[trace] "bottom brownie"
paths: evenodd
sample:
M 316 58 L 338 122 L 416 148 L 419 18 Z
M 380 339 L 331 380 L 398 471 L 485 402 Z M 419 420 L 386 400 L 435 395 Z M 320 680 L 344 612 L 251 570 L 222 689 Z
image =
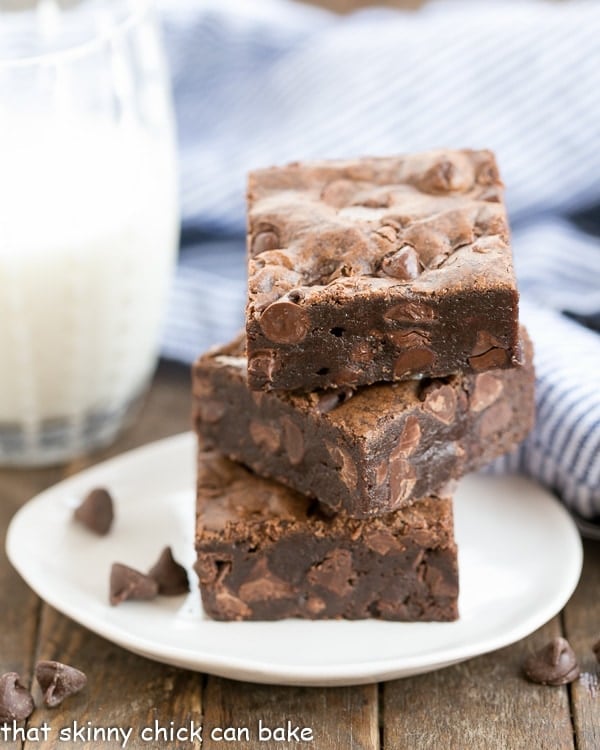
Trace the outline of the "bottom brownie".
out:
M 197 507 L 196 562 L 205 613 L 218 620 L 270 620 L 292 617 L 316 619 L 335 618 L 359 619 L 370 618 L 410 621 L 449 621 L 457 618 L 458 572 L 451 499 L 431 496 L 397 512 L 365 520 L 326 514 L 317 501 L 313 501 L 271 480 L 263 479 L 217 453 L 206 451 L 199 454 Z

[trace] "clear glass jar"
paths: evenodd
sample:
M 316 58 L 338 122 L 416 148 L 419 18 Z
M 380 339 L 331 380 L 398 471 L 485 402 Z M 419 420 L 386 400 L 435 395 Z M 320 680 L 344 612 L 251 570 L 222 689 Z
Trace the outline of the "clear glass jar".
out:
M 23 3 L 17 0 L 0 0 L 0 313 L 0 465 L 39 465 L 63 461 L 112 441 L 146 389 L 157 362 L 162 320 L 176 253 L 179 223 L 174 128 L 167 73 L 153 9 L 147 0 L 36 0 L 25 10 L 5 10 Z

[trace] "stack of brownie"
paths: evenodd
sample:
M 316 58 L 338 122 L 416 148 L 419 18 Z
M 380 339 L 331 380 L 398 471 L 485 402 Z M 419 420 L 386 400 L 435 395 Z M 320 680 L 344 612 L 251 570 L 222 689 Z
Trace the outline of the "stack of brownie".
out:
M 246 335 L 199 358 L 193 370 L 194 418 L 200 446 L 197 499 L 197 567 L 205 611 L 215 619 L 350 618 L 375 617 L 396 620 L 452 620 L 457 617 L 458 575 L 451 492 L 455 480 L 515 446 L 531 429 L 534 414 L 532 350 L 525 331 L 518 325 L 518 302 L 502 188 L 495 160 L 489 151 L 440 151 L 403 157 L 297 164 L 253 172 L 249 182 L 249 287 Z

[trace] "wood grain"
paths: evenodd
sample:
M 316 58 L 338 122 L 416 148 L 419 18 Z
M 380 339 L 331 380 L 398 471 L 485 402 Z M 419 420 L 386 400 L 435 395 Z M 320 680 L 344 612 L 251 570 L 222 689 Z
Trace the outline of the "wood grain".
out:
M 467 747 L 471 750 L 574 750 L 567 688 L 550 688 L 529 683 L 521 675 L 521 666 L 526 655 L 560 632 L 560 618 L 556 618 L 527 639 L 505 649 L 429 674 L 384 685 L 383 694 L 384 748 L 409 748 L 413 750 L 462 750 Z
M 578 588 L 564 610 L 564 621 L 565 635 L 577 655 L 582 672 L 580 679 L 571 685 L 572 710 L 577 739 L 577 750 L 598 750 L 600 746 L 600 667 L 592 651 L 592 645 L 600 639 L 600 544 L 596 542 L 587 542 L 584 547 L 584 565 L 583 572 Z
M 116 741 L 119 730 L 132 731 L 126 747 L 131 750 L 147 749 L 154 747 L 200 747 L 200 743 L 170 742 L 171 727 L 180 728 L 190 727 L 193 720 L 197 726 L 202 724 L 202 675 L 162 665 L 127 652 L 79 626 L 46 605 L 43 610 L 40 632 L 40 647 L 35 659 L 50 659 L 62 661 L 83 670 L 88 675 L 88 685 L 82 692 L 66 699 L 62 705 L 54 709 L 44 708 L 38 685 L 33 689 L 37 707 L 29 722 L 29 727 L 41 727 L 45 721 L 50 728 L 48 741 L 26 742 L 23 750 L 45 750 L 74 747 L 80 750 L 96 750 L 101 747 L 119 747 L 123 737 Z M 156 726 L 163 729 L 166 734 L 156 734 Z M 82 729 L 84 734 L 75 736 L 74 731 Z M 70 730 L 70 740 L 61 733 Z M 145 738 L 157 737 L 157 741 L 149 742 Z M 87 732 L 98 732 L 95 738 Z M 142 735 L 144 729 L 151 734 Z M 108 736 L 113 741 L 105 741 Z
M 0 674 L 11 671 L 17 672 L 26 684 L 30 683 L 33 655 L 36 639 L 40 604 L 38 599 L 8 562 L 5 551 L 5 542 L 6 532 L 11 518 L 21 505 L 44 488 L 58 479 L 61 473 L 55 469 L 32 471 L 0 469 L 0 524 L 1 534 L 0 557 L 0 589 L 2 596 L 0 611 Z M 20 742 L 5 741 L 2 736 L 0 743 L 2 748 L 16 749 L 22 747 Z
M 344 748 L 355 750 L 377 750 L 379 746 L 379 736 L 377 710 L 377 685 L 336 688 L 318 688 L 280 687 L 242 683 L 209 676 L 205 692 L 205 734 L 203 750 L 212 750 L 222 747 L 223 743 L 211 738 L 210 733 L 215 727 L 248 727 L 250 741 L 239 743 L 242 747 L 252 749 L 279 750 L 286 747 L 300 747 L 315 750 L 337 750 Z M 297 744 L 293 742 L 270 741 L 260 742 L 258 735 L 258 723 L 260 719 L 267 728 L 284 727 L 289 720 L 294 727 L 313 729 L 313 740 Z

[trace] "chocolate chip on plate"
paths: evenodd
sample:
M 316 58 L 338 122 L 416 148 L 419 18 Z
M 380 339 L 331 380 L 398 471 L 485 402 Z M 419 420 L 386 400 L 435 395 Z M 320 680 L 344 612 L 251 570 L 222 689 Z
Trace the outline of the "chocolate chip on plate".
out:
M 21 721 L 29 717 L 32 713 L 34 709 L 34 702 L 31 694 L 22 682 L 20 676 L 14 672 L 9 672 L 0 676 L 0 722 L 13 721 Z
M 82 690 L 87 682 L 86 675 L 78 669 L 56 661 L 44 660 L 38 662 L 35 667 L 35 676 L 43 692 L 44 704 L 49 707 L 55 707 L 61 704 L 65 698 Z
M 184 567 L 175 561 L 173 557 L 171 548 L 167 545 L 164 549 L 155 565 L 149 570 L 148 575 L 158 583 L 158 593 L 167 596 L 175 596 L 189 592 L 190 588 L 187 573 Z
M 99 535 L 105 535 L 109 532 L 114 518 L 113 501 L 111 496 L 105 488 L 97 488 L 92 490 L 74 512 L 74 518 L 93 532 Z
M 158 594 L 158 583 L 152 578 L 130 567 L 120 563 L 113 563 L 110 576 L 110 601 L 111 605 L 115 606 L 127 600 L 149 600 L 155 598 Z
M 580 671 L 576 657 L 568 641 L 561 637 L 556 637 L 532 655 L 525 661 L 523 666 L 525 674 L 531 681 L 546 685 L 558 686 L 573 682 L 579 675 Z

